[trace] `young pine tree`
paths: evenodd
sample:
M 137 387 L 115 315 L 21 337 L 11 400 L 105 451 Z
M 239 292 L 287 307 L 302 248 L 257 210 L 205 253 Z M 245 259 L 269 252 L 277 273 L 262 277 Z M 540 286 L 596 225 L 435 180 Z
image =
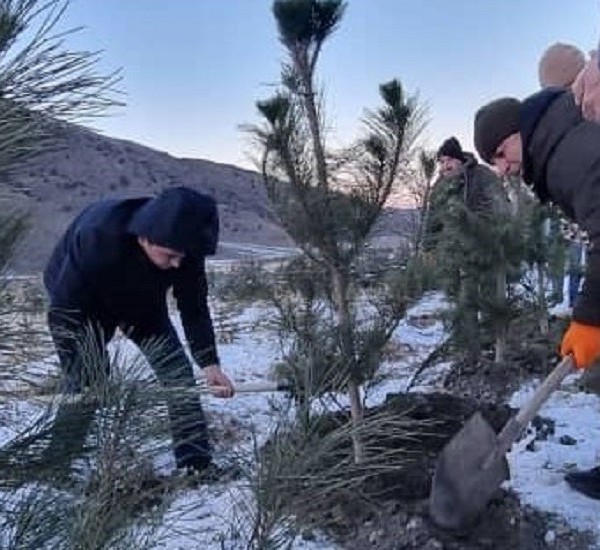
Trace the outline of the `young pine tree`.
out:
M 501 182 L 486 168 L 477 179 L 461 174 L 439 184 L 437 202 L 445 205 L 435 213 L 436 219 L 430 222 L 437 226 L 433 247 L 443 286 L 454 305 L 450 320 L 452 338 L 459 349 L 463 351 L 468 362 L 475 363 L 480 359 L 482 349 L 488 341 L 494 341 L 495 363 L 504 360 L 508 326 L 513 313 L 507 293 L 507 281 L 519 273 L 523 258 L 522 241 Z
M 407 96 L 399 80 L 392 80 L 380 86 L 382 106 L 365 115 L 366 136 L 345 151 L 334 151 L 328 144 L 324 121 L 324 110 L 316 81 L 316 68 L 322 48 L 342 20 L 346 5 L 341 0 L 275 0 L 273 11 L 287 59 L 283 65 L 281 88 L 272 98 L 256 103 L 264 124 L 250 129 L 257 139 L 262 155 L 261 167 L 267 191 L 286 229 L 315 268 L 315 273 L 322 273 L 326 300 L 332 313 L 328 329 L 320 332 L 327 335 L 327 352 L 336 368 L 336 379 L 342 378 L 350 400 L 352 420 L 356 426 L 364 416 L 360 387 L 373 373 L 374 344 L 380 350 L 397 322 L 398 311 L 391 307 L 389 316 L 381 316 L 369 332 L 361 321 L 356 299 L 362 291 L 357 278 L 356 264 L 371 230 L 406 163 L 407 154 L 421 127 L 421 111 L 414 97 Z M 356 462 L 363 460 L 363 450 L 359 437 L 355 436 L 353 443 Z

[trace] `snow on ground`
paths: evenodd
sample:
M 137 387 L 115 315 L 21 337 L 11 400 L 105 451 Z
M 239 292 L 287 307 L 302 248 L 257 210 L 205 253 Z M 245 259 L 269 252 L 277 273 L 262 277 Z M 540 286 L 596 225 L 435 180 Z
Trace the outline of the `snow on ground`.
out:
M 242 485 L 234 482 L 226 486 L 217 487 L 211 486 L 188 492 L 177 499 L 168 514 L 166 522 L 172 531 L 173 523 L 177 522 L 178 537 L 164 540 L 169 548 L 221 548 L 235 548 L 234 534 L 238 512 L 234 504 L 250 498 Z M 446 306 L 438 294 L 431 294 L 408 312 L 406 317 L 394 333 L 393 340 L 397 345 L 408 347 L 410 351 L 404 360 L 384 363 L 380 372 L 382 381 L 368 391 L 367 404 L 372 406 L 382 402 L 388 393 L 403 391 L 411 377 L 427 354 L 444 339 L 444 332 L 441 322 L 436 320 L 424 328 L 415 327 L 413 319 L 427 316 L 433 316 Z M 275 335 L 261 328 L 251 332 L 244 332 L 232 343 L 219 345 L 219 351 L 223 367 L 236 383 L 241 383 L 269 379 L 273 365 L 280 357 L 279 345 Z M 274 418 L 272 411 L 273 400 L 277 401 L 279 396 L 269 393 L 254 394 L 240 394 L 231 400 L 207 399 L 205 405 L 207 412 L 215 417 L 221 414 L 234 415 L 249 432 L 257 432 L 259 442 L 267 437 Z M 269 312 L 255 307 L 245 310 L 239 318 L 240 324 L 257 324 L 264 321 Z M 317 538 L 316 542 L 297 539 L 293 548 L 309 550 L 336 548 L 331 542 Z M 191 521 L 194 526 L 194 532 L 188 536 L 184 534 Z M 245 444 L 247 452 L 251 452 L 249 439 Z M 199 501 L 206 500 L 206 506 L 197 506 Z M 343 396 L 338 402 L 345 403 Z
M 571 489 L 562 478 L 571 468 L 588 469 L 600 464 L 600 400 L 598 396 L 579 391 L 576 382 L 578 375 L 572 375 L 565 380 L 561 389 L 553 394 L 539 412 L 541 416 L 555 421 L 555 433 L 545 441 L 536 441 L 533 453 L 525 449 L 526 440 L 515 445 L 509 456 L 511 471 L 510 486 L 520 495 L 522 502 L 527 503 L 540 510 L 554 513 L 565 518 L 571 525 L 577 528 L 590 530 L 598 537 L 600 546 L 600 502 L 586 497 Z M 513 395 L 509 404 L 519 408 L 529 398 L 535 388 L 531 383 Z M 562 436 L 568 436 L 576 440 L 576 444 L 566 445 L 560 442 Z
M 202 524 L 201 534 L 197 532 L 198 523 L 194 523 L 194 533 L 189 538 L 182 534 L 178 535 L 176 541 L 168 541 L 169 548 L 204 548 L 235 548 L 235 540 L 224 538 L 236 523 L 236 508 L 233 503 L 249 498 L 244 489 L 235 482 L 215 492 L 215 487 L 204 487 L 179 498 L 172 507 L 169 522 L 176 517 L 180 523 L 187 523 L 197 516 Z M 380 370 L 382 381 L 368 392 L 366 405 L 371 406 L 382 403 L 388 393 L 403 391 L 421 362 L 445 337 L 440 320 L 433 320 L 429 326 L 420 329 L 414 325 L 413 319 L 437 315 L 446 306 L 438 294 L 431 294 L 410 310 L 394 333 L 393 340 L 396 344 L 408 346 L 410 351 L 404 360 L 385 363 Z M 236 382 L 249 382 L 269 378 L 271 366 L 280 357 L 277 338 L 264 330 L 243 334 L 234 343 L 218 345 L 223 367 Z M 249 430 L 255 430 L 259 435 L 259 441 L 266 439 L 270 426 L 274 419 L 271 413 L 271 402 L 278 396 L 268 394 L 241 394 L 230 400 L 209 399 L 205 401 L 207 412 L 216 416 L 220 413 L 233 414 Z M 295 541 L 293 549 L 322 550 L 333 549 L 337 546 L 321 537 L 314 541 L 305 541 L 299 538 Z M 257 307 L 243 313 L 244 323 L 265 318 L 265 311 Z M 206 498 L 206 507 L 193 506 L 193 511 L 184 518 L 180 512 L 189 504 L 189 499 Z M 341 396 L 336 402 L 346 404 L 345 396 Z
M 446 337 L 443 325 L 439 318 L 439 313 L 446 308 L 447 304 L 439 293 L 431 293 L 413 307 L 409 309 L 392 336 L 392 343 L 407 350 L 407 355 L 405 359 L 396 359 L 384 362 L 380 367 L 377 378 L 382 380 L 373 387 L 367 389 L 366 404 L 369 408 L 383 402 L 388 393 L 397 393 L 405 391 L 417 372 L 422 362 L 426 359 L 430 352 L 442 343 Z M 443 380 L 444 374 L 451 365 L 447 362 L 443 365 L 436 365 L 435 369 L 428 369 L 419 375 L 412 391 L 430 390 Z M 417 320 L 424 318 L 432 320 L 423 326 Z
M 588 468 L 600 463 L 600 398 L 579 392 L 574 382 L 575 377 L 570 377 L 545 405 L 540 414 L 556 421 L 556 433 L 546 441 L 536 442 L 534 453 L 525 449 L 525 441 L 518 443 L 509 455 L 512 477 L 510 484 L 525 502 L 541 510 L 559 514 L 575 527 L 590 530 L 600 536 L 600 504 L 571 490 L 562 479 L 569 467 Z M 167 511 L 159 547 L 179 550 L 195 548 L 233 549 L 244 547 L 236 531 L 244 522 L 244 503 L 251 503 L 251 496 L 239 480 L 187 490 L 180 494 Z M 385 362 L 380 369 L 379 383 L 367 389 L 366 397 L 369 407 L 381 403 L 389 392 L 404 391 L 422 362 L 446 338 L 439 314 L 447 305 L 439 294 L 431 293 L 410 310 L 393 335 L 393 345 L 402 350 L 401 354 Z M 223 366 L 235 383 L 262 381 L 270 378 L 273 365 L 281 356 L 276 335 L 264 326 L 271 312 L 264 308 L 252 307 L 243 311 L 237 320 L 246 327 L 231 343 L 218 344 Z M 209 417 L 215 421 L 222 417 L 233 416 L 248 436 L 237 443 L 236 453 L 251 453 L 253 432 L 264 442 L 275 419 L 272 407 L 284 398 L 276 393 L 238 394 L 229 400 L 207 397 L 203 401 Z M 16 427 L 11 422 L 27 414 L 33 419 L 43 408 L 25 402 L 0 403 L 0 445 L 14 436 Z M 436 389 L 450 367 L 450 363 L 442 363 L 424 371 L 412 391 L 429 391 Z M 296 539 L 293 548 L 307 550 L 333 550 L 337 546 L 321 537 L 310 541 Z M 511 405 L 520 406 L 534 388 L 530 385 L 513 395 Z M 156 465 L 168 469 L 173 467 L 172 456 L 163 456 Z M 568 435 L 578 440 L 575 445 L 564 445 L 559 442 L 561 435 Z M 222 458 L 218 455 L 225 450 L 217 444 L 217 462 Z M 135 353 L 133 346 L 128 352 Z
M 177 549 L 192 548 L 237 548 L 235 531 L 243 519 L 243 508 L 239 504 L 250 503 L 250 495 L 239 481 L 187 490 L 178 496 L 169 509 L 164 522 L 165 528 L 161 534 L 160 547 Z M 405 347 L 407 351 L 401 359 L 384 363 L 381 369 L 381 382 L 368 391 L 368 406 L 382 402 L 388 392 L 402 391 L 424 358 L 444 337 L 443 327 L 438 320 L 433 320 L 422 328 L 415 327 L 414 319 L 425 316 L 434 316 L 445 305 L 438 295 L 432 294 L 411 309 L 394 334 L 393 339 L 396 345 Z M 237 384 L 261 381 L 271 378 L 273 365 L 280 357 L 280 348 L 276 335 L 265 327 L 265 322 L 273 313 L 265 308 L 251 306 L 236 316 L 237 324 L 245 328 L 237 333 L 232 343 L 219 343 L 219 352 L 224 369 Z M 249 436 L 236 445 L 235 453 L 252 453 L 252 434 L 256 435 L 259 443 L 265 440 L 276 417 L 272 407 L 285 398 L 280 393 L 241 393 L 232 399 L 204 398 L 204 406 L 210 418 L 217 422 L 224 416 L 235 417 L 239 430 L 246 430 Z M 22 423 L 25 415 L 32 419 L 45 410 L 43 406 L 30 404 L 22 400 L 0 405 L 0 444 L 9 440 L 16 435 L 15 419 Z M 336 548 L 335 544 L 318 537 L 313 541 L 296 540 L 294 548 L 309 550 Z M 126 341 L 120 341 L 112 350 L 117 348 L 122 360 L 138 355 L 136 348 Z M 155 465 L 165 472 L 174 468 L 174 459 L 170 454 L 156 458 Z M 220 461 L 221 449 L 217 441 L 216 462 Z M 49 371 L 53 370 L 51 361 L 44 366 Z M 34 367 L 39 376 L 39 364 Z M 198 379 L 203 377 L 197 368 Z M 182 330 L 176 321 L 176 329 Z

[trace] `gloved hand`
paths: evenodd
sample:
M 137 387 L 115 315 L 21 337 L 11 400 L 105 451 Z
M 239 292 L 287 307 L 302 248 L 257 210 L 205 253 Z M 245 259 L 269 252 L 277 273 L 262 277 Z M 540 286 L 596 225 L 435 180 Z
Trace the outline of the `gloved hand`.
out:
M 563 337 L 560 350 L 561 357 L 572 354 L 575 360 L 577 368 L 584 369 L 588 368 L 596 359 L 600 358 L 600 326 L 585 325 L 576 321 L 572 321 L 569 326 Z

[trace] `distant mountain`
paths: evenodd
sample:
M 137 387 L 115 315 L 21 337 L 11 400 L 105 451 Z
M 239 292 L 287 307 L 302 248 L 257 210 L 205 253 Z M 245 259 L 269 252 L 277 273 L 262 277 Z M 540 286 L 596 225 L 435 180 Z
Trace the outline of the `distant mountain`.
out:
M 77 213 L 90 203 L 103 198 L 152 195 L 169 186 L 186 185 L 215 197 L 219 206 L 221 225 L 221 240 L 248 243 L 288 246 L 293 244 L 278 224 L 270 208 L 259 174 L 233 166 L 202 160 L 177 158 L 133 142 L 107 137 L 76 125 L 62 124 L 58 129 L 57 147 L 16 168 L 2 183 L 12 188 L 21 190 L 22 199 L 15 202 L 31 213 L 31 229 L 18 251 L 12 268 L 17 272 L 28 273 L 40 271 L 64 229 Z
M 41 271 L 55 244 L 70 221 L 88 204 L 103 198 L 152 195 L 169 186 L 186 185 L 213 196 L 219 204 L 222 242 L 275 246 L 293 246 L 293 242 L 282 229 L 271 209 L 259 174 L 233 166 L 204 160 L 179 158 L 130 141 L 107 137 L 77 125 L 61 124 L 57 127 L 57 147 L 19 166 L 1 181 L 3 185 L 20 190 L 20 199 L 14 202 L 31 214 L 31 228 L 15 257 L 12 268 L 16 273 L 35 273 Z M 403 235 L 412 223 L 415 211 L 391 208 L 387 210 L 376 230 L 377 235 Z M 232 255 L 231 246 L 222 246 L 218 256 L 225 257 Z

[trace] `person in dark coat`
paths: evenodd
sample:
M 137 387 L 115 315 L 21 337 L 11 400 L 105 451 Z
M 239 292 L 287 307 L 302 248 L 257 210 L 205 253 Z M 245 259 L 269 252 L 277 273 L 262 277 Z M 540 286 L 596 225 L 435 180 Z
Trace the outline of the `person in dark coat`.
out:
M 565 214 L 587 232 L 591 243 L 588 254 L 583 288 L 575 303 L 571 322 L 562 340 L 560 352 L 563 356 L 572 355 L 578 368 L 587 369 L 600 358 L 600 125 L 584 118 L 573 94 L 567 88 L 545 88 L 522 101 L 509 97 L 497 99 L 478 109 L 474 121 L 474 140 L 477 151 L 484 161 L 496 167 L 497 171 L 506 176 L 521 176 L 543 202 L 551 201 L 561 208 Z M 593 498 L 600 499 L 600 466 L 591 470 L 570 473 L 565 478 L 573 488 Z
M 507 209 L 507 198 L 501 182 L 497 175 L 486 166 L 479 163 L 472 153 L 463 150 L 461 145 L 457 138 L 453 136 L 445 140 L 438 149 L 436 156 L 439 172 L 439 176 L 432 189 L 425 221 L 424 246 L 427 251 L 434 248 L 439 237 L 443 230 L 445 216 L 452 201 L 458 201 L 465 205 L 469 211 L 486 215 Z
M 209 386 L 217 386 L 219 397 L 231 397 L 234 390 L 230 378 L 220 369 L 213 327 L 207 301 L 206 257 L 216 253 L 219 225 L 216 203 L 212 198 L 185 187 L 173 187 L 165 190 L 155 197 L 100 201 L 86 208 L 70 225 L 56 246 L 44 272 L 44 281 L 50 300 L 48 323 L 57 350 L 64 379 L 64 392 L 75 393 L 100 381 L 110 373 L 106 347 L 118 328 L 144 352 L 161 384 L 167 387 L 190 387 L 195 385 L 193 370 L 169 317 L 167 305 L 167 290 L 172 289 L 192 356 L 203 370 Z M 202 471 L 211 463 L 211 453 L 206 422 L 199 397 L 175 395 L 167 399 L 174 451 L 177 467 Z M 55 422 L 49 456 L 76 454 L 81 449 L 94 413 L 94 406 L 66 404 L 59 409 Z M 98 351 L 90 361 L 89 348 Z
M 499 278 L 485 262 L 465 261 L 465 255 L 469 253 L 478 258 L 484 257 L 490 245 L 482 236 L 482 227 L 488 230 L 485 237 L 494 238 L 496 226 L 489 221 L 497 222 L 500 214 L 508 214 L 509 208 L 508 198 L 500 179 L 490 168 L 478 162 L 472 153 L 463 150 L 457 137 L 450 137 L 441 144 L 436 154 L 439 176 L 432 189 L 424 216 L 423 249 L 427 255 L 429 267 L 434 271 L 436 280 L 453 304 L 452 337 L 458 342 L 467 362 L 475 365 L 481 354 L 481 339 L 484 316 L 476 305 L 482 303 L 482 299 L 497 287 Z M 475 243 L 473 249 L 464 250 L 471 247 L 466 243 Z
M 548 47 L 543 53 L 538 64 L 538 77 L 541 88 L 558 87 L 571 87 L 586 65 L 585 53 L 574 45 L 565 43 L 557 42 Z M 582 265 L 584 250 L 582 235 L 575 224 L 570 223 L 569 231 L 563 232 L 567 246 L 567 269 L 569 277 L 568 294 L 568 301 L 569 309 L 573 307 L 580 287 L 583 274 Z M 562 291 L 564 274 L 560 269 L 559 274 L 563 275 L 556 278 L 555 295 L 561 298 L 558 302 L 562 302 Z

